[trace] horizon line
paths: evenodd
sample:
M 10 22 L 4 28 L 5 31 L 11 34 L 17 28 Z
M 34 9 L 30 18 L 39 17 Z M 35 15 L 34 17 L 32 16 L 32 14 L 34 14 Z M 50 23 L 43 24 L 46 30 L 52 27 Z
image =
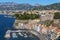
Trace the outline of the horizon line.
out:
M 57 3 L 60 3 L 60 2 L 58 2 L 47 4 L 43 4 L 37 3 L 33 4 L 29 3 L 25 3 L 13 2 L 13 1 L 9 3 L 12 3 L 21 4 L 25 4 L 36 5 L 36 4 L 39 5 L 44 5 L 42 6 L 49 5 Z M 0 2 L 1 3 L 8 3 L 6 2 Z

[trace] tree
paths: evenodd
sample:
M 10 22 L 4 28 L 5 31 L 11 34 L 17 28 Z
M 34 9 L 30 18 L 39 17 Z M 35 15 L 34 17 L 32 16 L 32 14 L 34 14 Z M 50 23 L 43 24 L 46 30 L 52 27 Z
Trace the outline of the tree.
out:
M 45 23 L 46 26 L 48 27 L 53 24 L 53 19 L 52 21 L 50 20 L 46 20 Z
M 22 20 L 26 20 L 33 19 L 31 20 L 39 18 L 41 16 L 38 14 L 31 14 L 24 12 L 24 14 L 17 14 L 13 15 L 17 18 L 16 19 Z
M 60 12 L 55 12 L 54 15 L 54 19 L 60 19 Z
M 19 14 L 18 14 L 13 15 L 17 18 L 15 19 L 19 19 Z

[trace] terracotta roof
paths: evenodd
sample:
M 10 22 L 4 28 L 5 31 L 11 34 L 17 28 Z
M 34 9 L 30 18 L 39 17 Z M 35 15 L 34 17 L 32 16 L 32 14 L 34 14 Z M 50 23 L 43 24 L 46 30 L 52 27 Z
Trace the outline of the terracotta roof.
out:
M 56 29 L 56 32 L 60 32 L 60 29 Z
M 51 26 L 58 27 L 59 27 L 59 24 L 54 24 Z

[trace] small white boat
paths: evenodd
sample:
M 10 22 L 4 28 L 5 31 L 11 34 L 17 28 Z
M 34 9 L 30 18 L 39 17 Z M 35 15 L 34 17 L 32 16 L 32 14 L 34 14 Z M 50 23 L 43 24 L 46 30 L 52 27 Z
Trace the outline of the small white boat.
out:
M 18 34 L 21 36 L 24 36 L 19 32 Z
M 10 37 L 10 34 L 6 34 L 4 37 L 7 39 L 11 38 Z
M 25 39 L 27 36 L 28 38 L 27 34 L 24 34 Z
M 15 38 L 19 37 L 17 36 L 16 33 L 12 33 L 12 37 Z

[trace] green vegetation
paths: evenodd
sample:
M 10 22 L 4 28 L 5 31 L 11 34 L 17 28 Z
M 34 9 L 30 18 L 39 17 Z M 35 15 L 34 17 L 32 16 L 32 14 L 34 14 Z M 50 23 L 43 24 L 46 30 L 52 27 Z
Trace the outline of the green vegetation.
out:
M 22 20 L 26 20 L 33 19 L 31 20 L 36 19 L 37 19 L 41 16 L 38 14 L 29 14 L 25 12 L 23 13 L 25 14 L 17 14 L 17 12 L 14 16 L 16 17 L 16 19 Z
M 48 27 L 53 24 L 53 19 L 52 21 L 50 20 L 46 20 L 45 23 L 46 26 Z
M 59 19 L 58 29 L 60 29 L 60 21 Z
M 55 12 L 54 15 L 54 19 L 60 19 L 60 12 Z

